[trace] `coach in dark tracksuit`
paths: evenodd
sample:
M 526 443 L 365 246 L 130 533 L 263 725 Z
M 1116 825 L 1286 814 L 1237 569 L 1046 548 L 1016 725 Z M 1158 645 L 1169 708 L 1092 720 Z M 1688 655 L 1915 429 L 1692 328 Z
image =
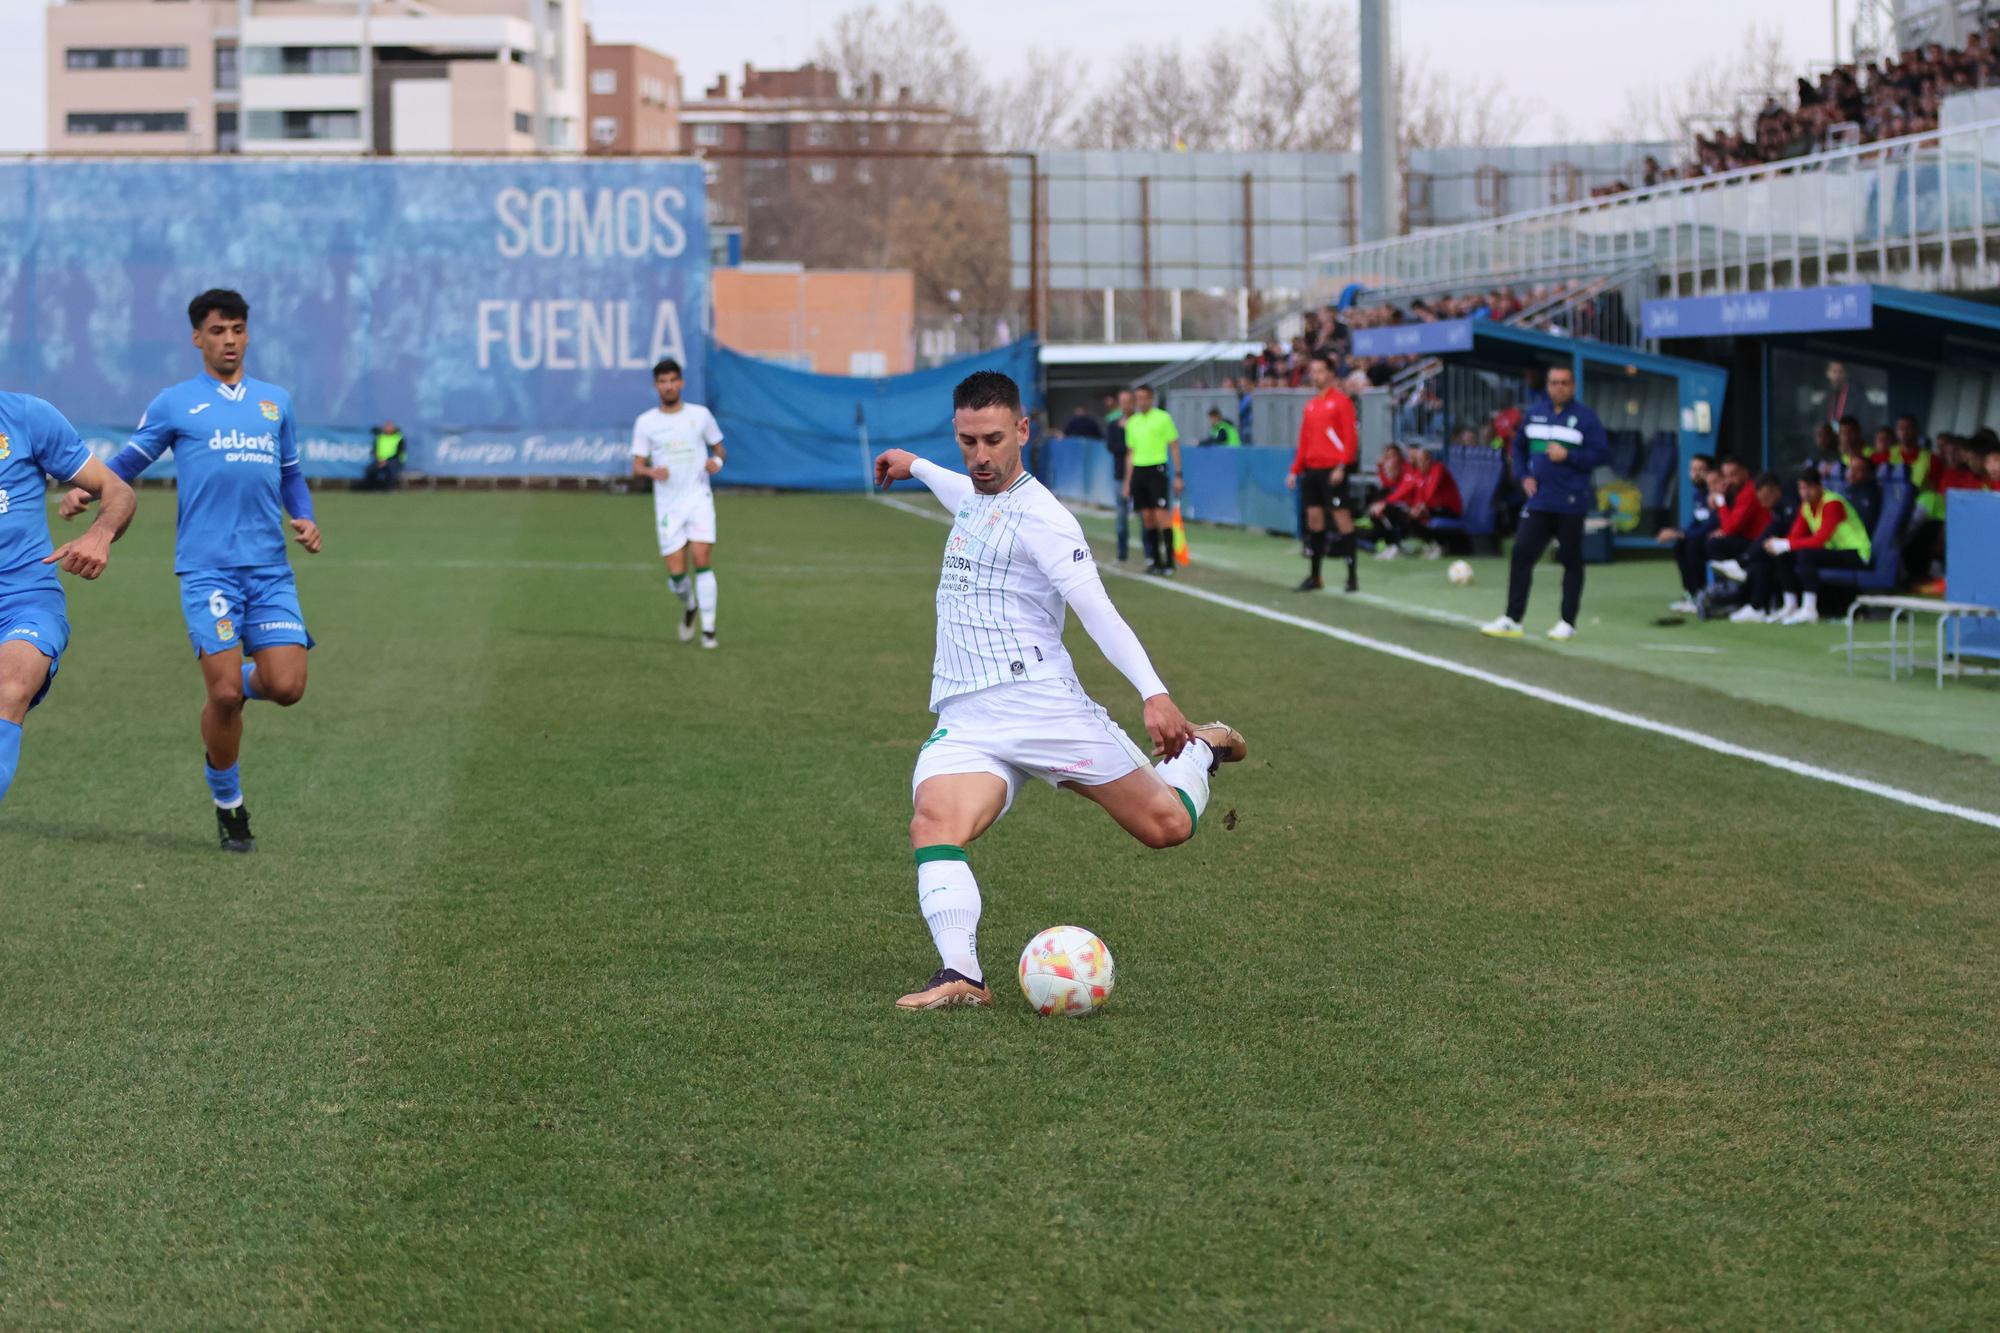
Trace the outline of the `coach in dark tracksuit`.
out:
M 1553 539 L 1563 568 L 1561 618 L 1549 637 L 1563 640 L 1574 636 L 1584 581 L 1582 544 L 1585 518 L 1597 508 L 1592 472 L 1610 459 L 1605 429 L 1593 411 L 1575 399 L 1574 372 L 1567 366 L 1548 371 L 1545 400 L 1532 403 L 1511 446 L 1515 469 L 1528 496 L 1512 552 L 1506 616 L 1484 627 L 1487 633 L 1502 637 L 1519 637 L 1529 598 L 1534 568 Z

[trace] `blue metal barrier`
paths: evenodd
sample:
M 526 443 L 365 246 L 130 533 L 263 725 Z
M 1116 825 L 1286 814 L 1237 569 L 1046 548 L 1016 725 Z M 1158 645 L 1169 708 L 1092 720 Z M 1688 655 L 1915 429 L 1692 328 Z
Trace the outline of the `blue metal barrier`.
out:
M 1294 495 L 1283 485 L 1293 451 L 1258 447 L 1203 448 L 1184 446 L 1182 452 L 1187 488 L 1181 502 L 1185 519 L 1292 533 L 1298 524 Z M 1109 453 L 1101 440 L 1054 438 L 1045 445 L 1042 481 L 1065 502 L 1115 508 L 1118 494 Z

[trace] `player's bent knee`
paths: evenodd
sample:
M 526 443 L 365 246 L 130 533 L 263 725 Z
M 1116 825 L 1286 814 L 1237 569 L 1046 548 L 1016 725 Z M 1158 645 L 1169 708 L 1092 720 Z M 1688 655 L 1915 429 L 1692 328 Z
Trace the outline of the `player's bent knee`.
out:
M 1193 822 L 1184 809 L 1177 809 L 1159 821 L 1156 840 L 1149 845 L 1156 849 L 1165 849 L 1181 845 L 1192 837 L 1194 830 Z
M 282 681 L 274 682 L 264 688 L 263 697 L 269 701 L 281 707 L 290 707 L 300 702 L 305 694 L 305 681 L 300 679 L 295 681 Z

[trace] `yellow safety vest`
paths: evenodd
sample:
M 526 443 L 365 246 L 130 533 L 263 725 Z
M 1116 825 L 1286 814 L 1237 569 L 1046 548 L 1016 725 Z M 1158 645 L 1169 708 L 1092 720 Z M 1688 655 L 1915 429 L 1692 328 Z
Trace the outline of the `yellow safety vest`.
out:
M 1858 516 L 1852 503 L 1842 499 L 1843 512 L 1842 521 L 1825 544 L 1828 550 L 1856 550 L 1864 562 L 1872 562 L 1872 542 L 1869 532 Z M 1818 507 L 1802 502 L 1801 512 L 1810 533 L 1817 536 L 1820 530 L 1823 511 L 1829 497 L 1824 497 Z

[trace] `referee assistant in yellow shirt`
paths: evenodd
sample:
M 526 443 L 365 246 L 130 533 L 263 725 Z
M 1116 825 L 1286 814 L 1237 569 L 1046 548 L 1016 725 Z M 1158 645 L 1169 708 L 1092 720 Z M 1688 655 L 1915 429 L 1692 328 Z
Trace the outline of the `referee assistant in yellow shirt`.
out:
M 1183 491 L 1180 449 L 1175 421 L 1167 412 L 1155 405 L 1154 390 L 1142 385 L 1136 389 L 1136 411 L 1123 421 L 1128 454 L 1124 493 L 1140 516 L 1149 573 L 1171 576 L 1175 573 L 1171 518 L 1172 498 Z M 1172 469 L 1170 475 L 1168 464 L 1171 455 Z

